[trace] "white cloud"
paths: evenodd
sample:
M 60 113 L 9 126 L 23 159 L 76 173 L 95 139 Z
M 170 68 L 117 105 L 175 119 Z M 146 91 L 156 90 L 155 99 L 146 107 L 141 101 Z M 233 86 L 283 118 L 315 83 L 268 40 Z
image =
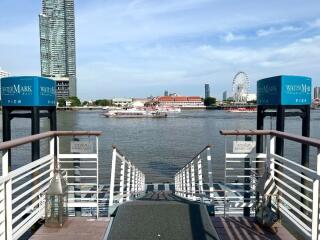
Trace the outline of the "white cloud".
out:
M 244 35 L 238 35 L 231 33 L 233 32 L 229 32 L 221 38 L 223 39 L 223 40 L 227 42 L 229 42 L 241 40 L 245 40 L 246 38 L 246 36 Z
M 263 37 L 271 35 L 285 33 L 292 32 L 296 32 L 302 30 L 302 28 L 293 26 L 285 26 L 278 28 L 272 27 L 265 29 L 261 29 L 256 32 L 256 35 L 259 37 Z
M 207 82 L 213 82 L 215 94 L 231 89 L 232 76 L 240 69 L 248 73 L 253 91 L 255 90 L 255 80 L 281 74 L 304 75 L 313 77 L 315 84 L 320 83 L 319 79 L 320 71 L 318 67 L 320 60 L 320 35 L 314 37 L 301 39 L 289 44 L 276 47 L 217 47 L 213 45 L 184 45 L 173 47 L 161 46 L 161 45 L 146 47 L 133 46 L 124 48 L 123 57 L 115 58 L 111 55 L 105 54 L 105 58 L 98 62 L 82 63 L 79 67 L 80 89 L 82 89 L 81 96 L 89 96 L 93 93 L 101 97 L 121 95 L 128 96 L 138 96 L 143 92 L 149 92 L 154 95 L 161 94 L 163 90 L 168 88 L 183 94 L 196 94 L 201 95 L 203 91 L 203 84 Z

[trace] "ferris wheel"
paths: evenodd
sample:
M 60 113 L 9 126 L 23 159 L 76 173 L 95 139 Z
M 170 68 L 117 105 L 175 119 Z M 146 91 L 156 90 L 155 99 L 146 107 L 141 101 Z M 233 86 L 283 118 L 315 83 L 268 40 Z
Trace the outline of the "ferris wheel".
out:
M 246 102 L 247 100 L 248 93 L 249 87 L 249 82 L 248 75 L 244 72 L 240 71 L 234 76 L 233 81 L 233 86 L 232 86 L 234 101 L 237 102 Z

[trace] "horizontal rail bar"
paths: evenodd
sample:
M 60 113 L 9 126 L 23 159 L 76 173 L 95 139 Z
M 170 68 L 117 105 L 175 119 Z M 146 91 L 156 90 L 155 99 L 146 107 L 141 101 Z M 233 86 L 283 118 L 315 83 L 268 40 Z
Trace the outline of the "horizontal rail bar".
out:
M 270 135 L 278 137 L 289 140 L 298 142 L 303 144 L 307 144 L 318 148 L 320 147 L 320 140 L 315 138 L 306 137 L 293 134 L 274 130 L 220 130 L 220 134 L 222 135 L 229 136 L 250 135 Z
M 46 132 L 16 139 L 0 143 L 0 150 L 5 150 L 9 149 L 29 143 L 43 139 L 51 137 L 62 136 L 99 136 L 103 133 L 100 131 L 48 131 Z

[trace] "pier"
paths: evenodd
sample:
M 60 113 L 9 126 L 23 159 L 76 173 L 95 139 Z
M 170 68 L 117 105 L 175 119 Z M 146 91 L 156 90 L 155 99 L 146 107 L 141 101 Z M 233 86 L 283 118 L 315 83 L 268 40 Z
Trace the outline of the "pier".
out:
M 98 177 L 99 139 L 101 132 L 87 131 L 52 131 L 1 143 L 2 157 L 2 175 L 0 179 L 0 212 L 0 239 L 18 239 L 29 231 L 33 224 L 43 221 L 45 214 L 45 195 L 54 173 L 54 162 L 56 157 L 68 186 L 68 201 L 65 206 L 68 210 L 68 218 L 61 228 L 50 228 L 44 225 L 34 233 L 31 239 L 54 239 L 63 237 L 65 239 L 86 239 L 89 233 L 91 239 L 230 239 L 243 239 L 319 239 L 319 164 L 309 168 L 274 152 L 276 138 L 299 144 L 305 144 L 314 149 L 317 164 L 320 159 L 320 140 L 272 130 L 221 130 L 221 138 L 226 140 L 225 167 L 225 182 L 213 182 L 214 169 L 212 165 L 214 146 L 208 145 L 175 174 L 174 183 L 157 189 L 153 186 L 145 183 L 145 176 L 139 168 L 114 146 L 112 158 L 111 180 L 109 185 L 100 185 Z M 49 152 L 37 160 L 19 168 L 9 171 L 8 166 L 8 152 L 22 145 L 45 139 L 49 145 Z M 60 140 L 72 136 L 93 138 L 93 147 L 90 153 L 62 153 L 60 149 Z M 234 153 L 228 146 L 232 138 L 248 137 L 252 139 L 258 135 L 266 140 L 262 153 L 256 153 L 254 145 L 248 153 Z M 270 214 L 276 216 L 269 229 L 258 224 L 255 219 L 259 216 L 259 206 L 265 202 L 270 196 Z M 70 167 L 79 162 L 77 169 Z M 55 143 L 58 149 L 54 151 Z M 308 183 L 304 185 L 301 179 Z

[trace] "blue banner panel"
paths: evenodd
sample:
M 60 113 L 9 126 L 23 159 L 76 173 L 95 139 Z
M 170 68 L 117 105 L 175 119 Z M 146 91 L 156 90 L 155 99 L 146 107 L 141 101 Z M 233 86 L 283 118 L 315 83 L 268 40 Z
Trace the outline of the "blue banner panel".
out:
M 7 77 L 1 79 L 1 90 L 2 106 L 56 106 L 56 85 L 55 81 L 47 78 L 32 76 L 25 76 L 21 77 Z
M 308 77 L 298 76 L 284 76 L 277 76 L 260 80 L 257 83 L 257 104 L 260 105 L 311 105 L 311 99 L 312 79 Z

